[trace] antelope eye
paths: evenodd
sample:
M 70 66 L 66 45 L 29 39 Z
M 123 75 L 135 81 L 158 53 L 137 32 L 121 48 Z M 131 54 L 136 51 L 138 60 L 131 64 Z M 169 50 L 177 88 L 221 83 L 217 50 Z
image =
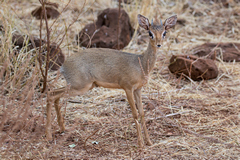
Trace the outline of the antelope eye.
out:
M 167 32 L 165 31 L 164 31 L 163 35 L 163 39 L 165 37 Z
M 154 37 L 152 32 L 150 31 L 149 30 L 149 35 L 153 40 Z

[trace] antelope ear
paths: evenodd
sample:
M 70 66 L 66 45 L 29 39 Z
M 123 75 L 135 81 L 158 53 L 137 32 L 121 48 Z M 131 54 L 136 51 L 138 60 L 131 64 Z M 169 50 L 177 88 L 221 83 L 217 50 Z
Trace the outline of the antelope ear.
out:
M 174 27 L 177 21 L 177 15 L 174 15 L 166 19 L 164 23 L 165 29 L 166 30 L 167 30 L 173 27 L 173 25 Z
M 138 22 L 140 26 L 141 27 L 145 29 L 145 30 L 149 30 L 150 24 L 148 18 L 147 18 L 144 16 L 140 14 L 138 14 L 137 19 L 138 17 Z

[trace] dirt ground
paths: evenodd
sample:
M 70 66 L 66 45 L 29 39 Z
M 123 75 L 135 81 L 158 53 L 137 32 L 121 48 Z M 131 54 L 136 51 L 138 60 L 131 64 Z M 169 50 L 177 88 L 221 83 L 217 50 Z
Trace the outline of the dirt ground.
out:
M 240 1 L 236 0 L 216 1 L 194 0 L 155 0 L 151 1 L 145 0 L 132 0 L 131 4 L 122 4 L 122 8 L 128 13 L 133 27 L 137 28 L 137 14 L 140 13 L 150 18 L 156 17 L 163 20 L 176 13 L 181 21 L 167 34 L 164 44 L 157 52 L 157 61 L 148 82 L 143 88 L 142 96 L 147 126 L 153 145 L 138 149 L 136 131 L 130 108 L 123 90 L 99 88 L 95 88 L 84 95 L 69 98 L 65 97 L 61 100 L 62 112 L 65 116 L 66 131 L 60 134 L 56 118 L 56 114 L 53 110 L 52 129 L 54 140 L 50 142 L 45 139 L 46 107 L 46 96 L 41 97 L 37 88 L 26 87 L 28 83 L 21 89 L 12 85 L 11 81 L 4 81 L 2 70 L 0 70 L 1 79 L 0 84 L 1 91 L 0 116 L 1 121 L 0 132 L 0 159 L 167 159 L 239 159 L 240 151 L 240 62 L 224 62 L 218 58 L 215 62 L 220 73 L 216 79 L 199 81 L 193 81 L 186 77 L 176 78 L 168 69 L 169 61 L 172 55 L 187 54 L 192 47 L 208 42 L 240 42 Z M 68 0 L 62 0 L 58 1 L 52 0 L 60 5 L 58 10 L 62 13 L 57 20 L 53 19 L 49 20 L 49 24 L 52 24 L 51 40 L 59 43 L 67 26 L 71 24 L 81 11 L 79 18 L 69 29 L 61 47 L 66 57 L 82 49 L 76 45 L 74 38 L 85 25 L 94 21 L 100 11 L 108 7 L 118 7 L 117 1 L 111 0 L 92 0 L 82 1 L 72 0 L 68 5 Z M 0 35 L 1 41 L 0 49 L 1 55 L 0 67 L 4 69 L 6 55 L 12 52 L 11 37 L 5 36 L 17 32 L 23 34 L 29 34 L 39 37 L 39 29 L 40 21 L 31 16 L 31 11 L 41 4 L 36 0 L 8 0 L 0 2 L 0 22 L 8 29 L 8 33 Z M 135 33 L 130 44 L 122 50 L 133 53 L 140 54 L 146 49 L 148 43 L 138 44 L 139 35 Z M 56 72 L 49 72 L 49 86 L 55 88 L 66 85 L 64 79 Z M 16 67 L 15 70 L 22 70 L 31 65 L 24 63 L 25 68 Z M 38 78 L 34 77 L 31 82 L 32 86 L 37 83 Z M 31 76 L 41 74 L 34 70 Z M 18 96 L 26 99 L 26 101 L 19 101 Z M 29 95 L 33 98 L 28 101 Z M 20 76 L 17 71 L 15 76 Z M 3 92 L 7 88 L 9 92 Z M 24 55 L 30 54 L 31 50 Z M 45 31 L 43 25 L 43 36 Z

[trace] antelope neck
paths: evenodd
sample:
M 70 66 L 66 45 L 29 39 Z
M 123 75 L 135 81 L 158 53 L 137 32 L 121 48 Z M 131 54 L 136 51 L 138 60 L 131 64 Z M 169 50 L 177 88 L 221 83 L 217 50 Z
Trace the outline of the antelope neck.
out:
M 142 54 L 141 59 L 141 64 L 143 69 L 145 73 L 145 75 L 148 75 L 152 70 L 154 66 L 156 59 L 157 55 L 156 57 L 156 45 L 154 41 L 150 40 L 149 39 L 149 43 L 146 51 Z

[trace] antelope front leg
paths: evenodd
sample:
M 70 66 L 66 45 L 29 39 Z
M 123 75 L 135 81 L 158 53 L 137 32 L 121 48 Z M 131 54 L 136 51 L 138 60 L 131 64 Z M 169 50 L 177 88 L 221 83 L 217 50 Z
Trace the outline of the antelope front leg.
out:
M 47 111 L 47 121 L 45 130 L 46 134 L 47 141 L 48 140 L 52 140 L 51 125 L 51 115 L 52 101 L 47 101 L 47 107 L 46 105 Z
M 143 107 L 142 103 L 141 88 L 136 90 L 135 89 L 134 94 L 135 100 L 137 105 L 140 117 L 141 122 L 144 132 L 145 140 L 147 144 L 147 145 L 151 146 L 152 144 L 152 142 L 150 140 L 146 126 L 145 121 Z
M 134 100 L 133 95 L 133 91 L 131 90 L 125 90 L 127 97 L 129 103 L 132 111 L 132 113 L 136 127 L 137 130 L 138 144 L 141 149 L 143 147 L 143 143 L 141 131 L 141 128 L 138 121 L 138 115 Z
M 60 127 L 60 132 L 64 132 L 65 131 L 65 127 L 63 118 L 60 109 L 61 111 L 61 107 L 59 106 L 59 102 L 60 98 L 57 98 L 54 102 L 55 109 L 57 114 L 57 118 L 58 124 Z

